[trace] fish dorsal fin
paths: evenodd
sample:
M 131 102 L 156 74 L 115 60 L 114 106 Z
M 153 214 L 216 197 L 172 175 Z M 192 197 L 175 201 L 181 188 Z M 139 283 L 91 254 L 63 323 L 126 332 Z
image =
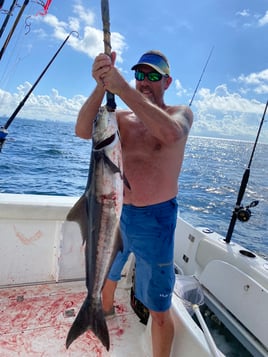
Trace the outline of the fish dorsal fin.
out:
M 88 234 L 88 229 L 86 224 L 84 223 L 88 221 L 87 213 L 88 209 L 87 208 L 87 200 L 85 194 L 83 194 L 69 212 L 66 218 L 67 221 L 73 221 L 78 223 L 80 228 L 83 241 L 83 244 L 86 240 L 86 238 Z

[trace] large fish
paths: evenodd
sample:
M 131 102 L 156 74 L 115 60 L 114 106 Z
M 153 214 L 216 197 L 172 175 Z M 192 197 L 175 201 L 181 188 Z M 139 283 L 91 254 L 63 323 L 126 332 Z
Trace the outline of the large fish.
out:
M 67 215 L 67 221 L 76 221 L 80 226 L 82 237 L 85 244 L 86 272 L 86 284 L 88 292 L 85 300 L 80 310 L 69 331 L 66 342 L 67 349 L 73 341 L 90 328 L 100 340 L 105 347 L 109 350 L 110 345 L 109 334 L 102 307 L 101 292 L 103 285 L 115 256 L 122 244 L 119 232 L 119 222 L 121 213 L 123 197 L 123 185 L 122 162 L 121 147 L 115 113 L 107 110 L 106 106 L 102 106 L 94 122 L 93 128 L 91 160 L 87 185 L 84 193 Z

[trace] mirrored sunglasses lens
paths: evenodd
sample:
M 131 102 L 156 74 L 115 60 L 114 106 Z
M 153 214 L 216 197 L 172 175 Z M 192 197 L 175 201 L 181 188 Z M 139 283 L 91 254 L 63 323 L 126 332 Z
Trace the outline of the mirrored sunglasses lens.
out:
M 137 70 L 136 72 L 135 70 L 135 79 L 139 81 L 143 81 L 147 76 L 148 80 L 153 82 L 161 80 L 162 76 L 163 75 L 157 72 L 152 72 L 146 73 Z
M 145 78 L 145 74 L 144 73 L 139 71 L 135 71 L 135 79 L 139 81 L 143 81 Z
M 159 81 L 162 77 L 162 75 L 160 73 L 156 72 L 151 72 L 147 74 L 147 76 L 149 80 L 154 82 L 155 81 Z

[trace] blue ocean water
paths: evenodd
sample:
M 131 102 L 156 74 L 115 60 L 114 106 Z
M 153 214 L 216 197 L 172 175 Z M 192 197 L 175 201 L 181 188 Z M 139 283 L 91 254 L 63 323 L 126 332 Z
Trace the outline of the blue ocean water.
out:
M 74 133 L 74 123 L 55 121 L 42 121 L 28 120 L 16 118 L 9 128 L 9 134 L 0 156 L 0 192 L 11 193 L 39 194 L 73 196 L 79 196 L 83 193 L 87 180 L 91 146 L 91 142 L 76 137 Z M 183 168 L 179 182 L 179 204 L 181 217 L 196 226 L 206 226 L 225 236 L 228 228 L 243 174 L 248 165 L 254 143 L 199 137 L 190 137 L 186 148 Z M 237 221 L 232 239 L 253 251 L 268 257 L 268 144 L 258 143 L 250 169 L 250 176 L 242 204 L 246 206 L 254 200 L 259 200 L 259 204 L 251 209 L 252 215 L 249 221 L 244 223 Z

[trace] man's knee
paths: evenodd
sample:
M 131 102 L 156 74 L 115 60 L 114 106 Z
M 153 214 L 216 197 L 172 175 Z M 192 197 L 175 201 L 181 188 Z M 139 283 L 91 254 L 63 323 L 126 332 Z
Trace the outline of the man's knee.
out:
M 172 319 L 171 315 L 170 310 L 169 310 L 162 312 L 150 311 L 151 316 L 153 321 L 160 327 L 161 327 L 168 323 L 172 323 Z

